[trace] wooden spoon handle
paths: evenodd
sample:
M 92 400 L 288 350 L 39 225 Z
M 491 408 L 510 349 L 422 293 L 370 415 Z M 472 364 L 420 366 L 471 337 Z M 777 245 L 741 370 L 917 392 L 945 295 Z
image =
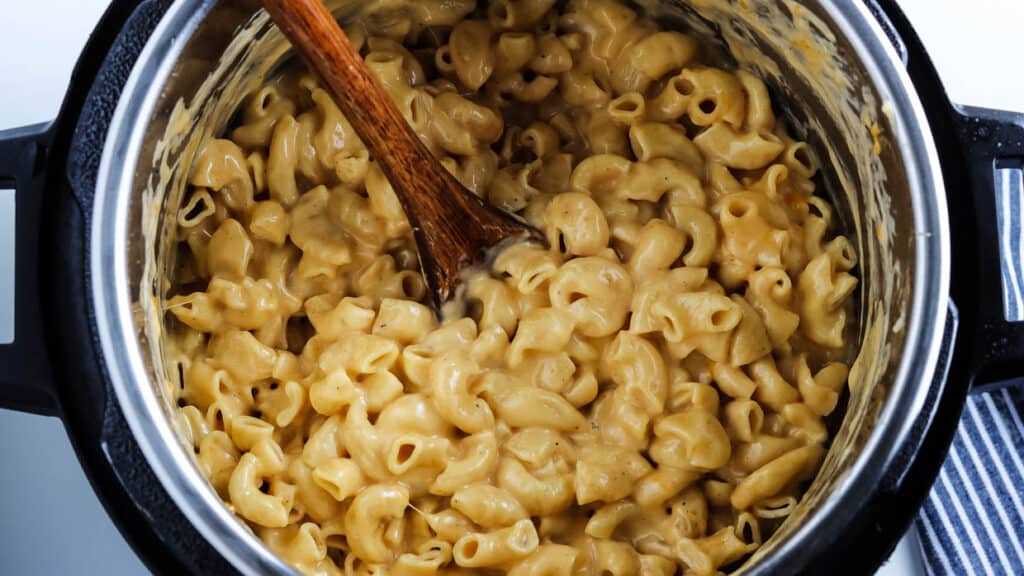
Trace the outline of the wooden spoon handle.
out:
M 296 49 L 319 75 L 334 98 L 341 111 L 371 151 L 395 188 L 415 187 L 420 179 L 412 176 L 421 174 L 439 178 L 438 170 L 448 173 L 435 162 L 417 164 L 423 157 L 432 157 L 352 45 L 344 32 L 320 0 L 263 0 L 264 7 Z

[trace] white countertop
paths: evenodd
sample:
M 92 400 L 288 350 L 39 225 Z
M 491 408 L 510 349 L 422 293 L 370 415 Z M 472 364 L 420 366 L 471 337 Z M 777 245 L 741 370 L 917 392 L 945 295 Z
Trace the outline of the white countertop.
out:
M 89 486 L 58 420 L 0 411 L 0 573 L 27 576 L 59 574 L 103 574 L 111 576 L 145 574 L 145 570 L 114 528 Z M 1024 76 L 1016 66 L 1022 53 L 1019 25 L 1024 19 L 1024 2 L 1015 0 L 902 0 L 902 5 L 930 51 L 953 99 L 959 103 L 1024 111 Z M 104 0 L 77 0 L 60 3 L 60 18 L 54 18 L 55 3 L 46 1 L 0 0 L 0 12 L 8 24 L 0 37 L 0 129 L 49 120 L 55 116 L 79 51 L 106 4 Z M 914 574 L 920 567 L 916 541 L 905 539 L 891 561 L 879 574 L 886 576 Z M 0 256 L 7 249 L 0 245 Z

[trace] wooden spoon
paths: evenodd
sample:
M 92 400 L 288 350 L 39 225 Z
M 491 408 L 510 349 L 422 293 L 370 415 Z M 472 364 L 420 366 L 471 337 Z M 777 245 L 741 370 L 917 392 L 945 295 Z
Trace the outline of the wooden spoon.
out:
M 461 268 L 480 262 L 488 249 L 508 238 L 532 239 L 544 243 L 543 235 L 536 229 L 485 202 L 468 190 L 438 162 L 410 127 L 321 0 L 263 0 L 263 6 L 295 48 L 320 76 L 339 107 L 378 163 L 394 189 L 410 222 L 418 248 L 422 270 L 432 295 L 435 311 L 450 298 L 459 282 Z

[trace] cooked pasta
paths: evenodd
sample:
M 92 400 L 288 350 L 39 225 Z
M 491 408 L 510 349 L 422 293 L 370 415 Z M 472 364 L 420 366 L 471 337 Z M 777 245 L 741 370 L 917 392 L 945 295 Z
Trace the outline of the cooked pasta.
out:
M 821 463 L 831 432 L 824 419 L 840 407 L 848 373 L 847 306 L 857 285 L 855 252 L 847 238 L 835 235 L 833 211 L 815 192 L 816 160 L 774 113 L 765 84 L 751 73 L 710 67 L 693 37 L 660 28 L 617 0 L 498 0 L 479 6 L 471 0 L 370 4 L 381 13 L 359 23 L 352 34 L 367 63 L 423 142 L 473 192 L 541 228 L 551 246 L 511 246 L 465 283 L 464 306 L 439 320 L 428 306 L 410 226 L 383 172 L 314 76 L 293 65 L 250 96 L 229 136 L 208 141 L 192 166 L 191 187 L 176 222 L 182 249 L 166 304 L 181 433 L 216 492 L 282 558 L 307 574 L 436 574 L 462 570 L 522 574 L 711 574 L 728 570 L 760 546 L 793 510 Z

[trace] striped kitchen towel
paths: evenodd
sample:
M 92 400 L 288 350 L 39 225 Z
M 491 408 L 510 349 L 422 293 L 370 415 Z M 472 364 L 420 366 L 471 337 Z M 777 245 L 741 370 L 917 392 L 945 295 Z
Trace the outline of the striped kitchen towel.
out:
M 949 455 L 917 519 L 917 524 L 926 568 L 932 575 L 1024 575 L 1024 417 L 1024 387 L 1011 387 L 969 397 Z
M 917 524 L 926 568 L 932 575 L 1024 575 L 1024 417 L 1024 387 L 1016 386 L 969 397 L 947 459 L 917 519 Z M 1018 165 L 996 166 L 997 215 L 1002 257 L 1002 281 L 1006 317 L 1011 320 L 1024 320 L 1024 270 L 1022 255 L 1024 236 L 1021 216 L 1024 212 L 1024 171 Z

